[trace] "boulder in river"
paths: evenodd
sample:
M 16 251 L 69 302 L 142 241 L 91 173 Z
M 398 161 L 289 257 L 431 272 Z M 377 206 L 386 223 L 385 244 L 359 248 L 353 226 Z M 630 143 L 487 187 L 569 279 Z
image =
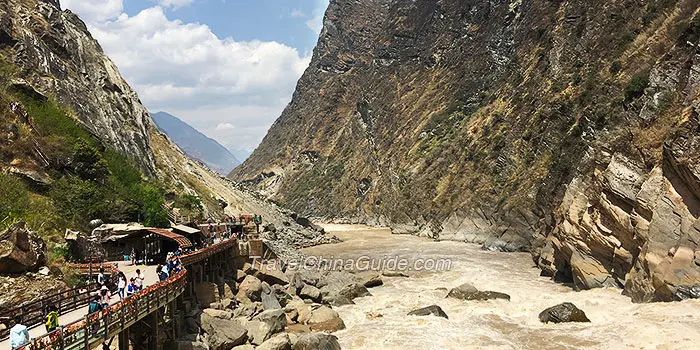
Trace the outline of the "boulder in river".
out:
M 324 305 L 312 310 L 309 320 L 307 322 L 313 331 L 333 332 L 347 328 L 337 312 L 329 307 Z
M 491 291 L 480 291 L 472 285 L 468 283 L 466 283 L 452 289 L 447 296 L 449 298 L 454 298 L 462 300 L 479 300 L 483 301 L 488 300 L 499 299 L 510 300 L 510 296 L 504 293 L 497 292 Z
M 378 273 L 374 271 L 362 271 L 364 272 L 356 273 L 356 277 L 363 286 L 367 288 L 371 288 L 383 285 L 382 276 Z
M 19 222 L 14 224 L 4 233 L 0 237 L 0 274 L 17 274 L 31 271 L 35 271 L 40 267 L 46 265 L 46 255 L 45 257 L 46 246 L 44 241 L 27 228 L 25 222 Z
M 233 320 L 229 320 L 213 317 L 205 313 L 201 314 L 201 328 L 208 334 L 207 342 L 211 350 L 227 350 L 232 348 L 235 346 L 244 344 L 248 338 L 248 332 L 245 327 Z
M 408 313 L 409 316 L 425 316 L 432 315 L 440 317 L 447 319 L 449 318 L 447 315 L 439 306 L 435 305 L 431 305 L 431 306 L 426 307 L 415 310 Z
M 293 350 L 341 350 L 340 345 L 336 336 L 330 334 L 320 333 L 310 333 L 302 336 L 298 339 L 294 345 Z
M 575 322 L 590 322 L 585 313 L 585 312 L 577 308 L 574 304 L 567 302 L 548 308 L 539 314 L 539 318 L 541 322 L 546 323 L 552 322 L 552 323 Z

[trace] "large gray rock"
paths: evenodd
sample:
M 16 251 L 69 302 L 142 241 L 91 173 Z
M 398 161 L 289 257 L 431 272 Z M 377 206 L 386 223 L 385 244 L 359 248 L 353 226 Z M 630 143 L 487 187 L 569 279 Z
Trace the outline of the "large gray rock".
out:
M 281 309 L 282 307 L 279 301 L 273 293 L 265 293 L 267 294 L 262 294 L 262 297 L 261 297 L 263 305 L 265 310 L 270 310 Z
M 240 284 L 238 288 L 238 292 L 236 296 L 237 299 L 243 302 L 256 301 L 261 301 L 262 288 L 262 282 L 256 276 L 248 275 Z
M 289 278 L 278 268 L 277 264 L 262 264 L 254 274 L 257 277 L 262 281 L 266 282 L 271 285 L 275 285 L 276 284 L 281 285 L 285 285 L 289 283 Z
M 301 298 L 305 299 L 309 299 L 315 302 L 320 302 L 321 300 L 321 291 L 317 288 L 311 285 L 304 284 L 298 294 Z
M 283 331 L 287 325 L 286 317 L 284 311 L 280 309 L 274 310 L 265 311 L 258 315 L 252 319 L 263 322 L 269 325 L 273 332 L 276 333 Z
M 330 334 L 320 333 L 312 333 L 303 335 L 298 339 L 294 345 L 293 350 L 341 350 L 340 345 L 336 336 Z
M 447 319 L 449 318 L 447 315 L 439 306 L 435 305 L 430 306 L 414 310 L 408 313 L 409 316 L 425 316 L 432 315 L 440 317 Z
M 4 233 L 0 237 L 0 274 L 14 274 L 23 273 L 29 271 L 36 271 L 47 263 L 45 254 L 46 248 L 44 241 L 29 230 L 24 222 L 19 222 L 14 224 Z
M 203 331 L 207 333 L 207 343 L 212 350 L 231 350 L 234 346 L 244 344 L 248 338 L 248 330 L 238 322 L 233 320 L 229 320 L 213 317 L 205 313 L 201 314 L 201 327 Z
M 247 330 L 247 333 L 251 343 L 254 345 L 260 345 L 272 337 L 276 333 L 271 325 L 265 322 L 260 321 L 256 320 L 252 320 L 247 322 L 245 326 Z
M 286 334 L 281 334 L 274 337 L 266 341 L 257 348 L 257 350 L 291 350 L 292 346 L 291 341 L 289 335 L 285 333 Z
M 585 313 L 585 312 L 577 308 L 574 304 L 567 302 L 548 308 L 539 314 L 539 320 L 544 323 L 580 322 L 590 322 Z
M 323 277 L 319 271 L 310 269 L 306 269 L 302 268 L 302 269 L 287 272 L 287 275 L 290 280 L 290 284 L 295 288 L 299 288 L 303 287 L 303 284 L 309 284 L 307 285 L 317 286 Z
M 314 331 L 333 332 L 344 329 L 346 327 L 343 321 L 337 312 L 326 305 L 312 309 L 309 319 L 306 322 L 310 327 Z
M 472 285 L 468 283 L 464 284 L 452 289 L 447 296 L 449 298 L 454 298 L 462 300 L 479 300 L 483 301 L 488 300 L 499 299 L 510 300 L 510 296 L 506 294 L 498 292 L 488 291 L 480 291 Z
M 367 296 L 371 295 L 365 286 L 358 282 L 358 278 L 354 275 L 349 273 L 332 271 L 326 274 L 321 280 L 318 285 L 320 289 L 323 302 L 332 305 L 337 305 L 348 304 L 348 301 L 352 302 L 355 298 Z

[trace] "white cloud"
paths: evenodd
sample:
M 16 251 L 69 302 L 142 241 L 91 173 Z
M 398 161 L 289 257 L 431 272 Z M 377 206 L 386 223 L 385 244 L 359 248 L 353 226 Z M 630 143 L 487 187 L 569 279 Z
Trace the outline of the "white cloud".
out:
M 86 22 L 102 21 L 117 17 L 123 10 L 123 0 L 61 0 L 61 5 L 65 10 L 66 8 L 76 13 Z
M 293 17 L 298 18 L 302 18 L 306 16 L 300 10 L 296 9 L 294 9 L 291 13 L 290 15 Z
M 180 7 L 183 7 L 191 4 L 195 1 L 193 0 L 159 0 L 159 4 L 162 6 L 167 7 L 171 7 L 171 6 L 176 9 Z
M 297 81 L 310 62 L 310 57 L 303 56 L 294 48 L 275 42 L 249 41 L 245 42 L 218 38 L 208 26 L 168 19 L 162 6 L 150 7 L 133 16 L 123 13 L 122 0 L 61 0 L 63 4 L 84 18 L 90 30 L 147 107 L 153 111 L 163 110 L 179 117 L 206 134 L 232 149 L 254 149 L 290 99 Z M 161 4 L 177 5 L 192 1 L 178 0 L 159 0 Z M 95 11 L 106 1 L 114 8 L 110 11 Z
M 307 27 L 316 33 L 320 33 L 323 27 L 323 22 L 326 10 L 329 4 L 329 0 L 317 0 L 317 6 L 313 13 L 313 17 L 306 22 Z
M 221 123 L 216 126 L 217 131 L 218 130 L 230 130 L 235 129 L 235 126 L 231 123 Z

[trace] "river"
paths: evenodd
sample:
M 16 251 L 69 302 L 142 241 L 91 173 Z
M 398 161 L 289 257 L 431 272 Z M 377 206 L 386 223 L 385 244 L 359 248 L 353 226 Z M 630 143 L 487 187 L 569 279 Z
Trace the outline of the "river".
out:
M 440 242 L 404 235 L 392 235 L 389 230 L 353 225 L 326 225 L 326 230 L 342 239 L 343 243 L 306 248 L 304 253 L 330 259 L 356 259 L 362 266 L 405 258 L 408 268 L 427 266 L 430 259 L 436 259 L 441 271 L 407 271 L 408 278 L 399 277 L 383 278 L 385 285 L 370 289 L 373 296 L 355 299 L 356 304 L 336 308 L 348 328 L 336 333 L 343 349 L 496 349 L 700 349 L 700 300 L 671 303 L 634 304 L 617 289 L 599 289 L 579 292 L 540 276 L 528 253 L 506 253 L 483 251 L 476 245 L 454 242 Z M 586 312 L 592 323 L 542 324 L 537 318 L 542 310 L 563 302 L 572 302 Z M 467 281 L 481 290 L 491 290 L 510 294 L 511 301 L 470 302 L 445 298 L 448 290 Z M 439 305 L 450 318 L 406 316 L 409 311 L 434 304 Z

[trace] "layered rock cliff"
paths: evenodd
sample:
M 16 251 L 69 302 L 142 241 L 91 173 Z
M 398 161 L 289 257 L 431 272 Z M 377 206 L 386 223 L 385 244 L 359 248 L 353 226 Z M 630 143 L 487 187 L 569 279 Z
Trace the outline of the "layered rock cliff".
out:
M 396 231 L 480 243 L 489 249 L 529 250 L 544 273 L 582 289 L 605 286 L 620 286 L 636 301 L 671 300 L 693 296 L 691 287 L 700 283 L 700 189 L 699 144 L 700 21 L 698 0 L 646 0 L 580 1 L 515 0 L 484 1 L 466 0 L 379 0 L 357 1 L 331 0 L 310 67 L 300 80 L 292 100 L 253 155 L 230 175 L 232 179 L 244 181 L 292 209 L 321 218 L 389 225 Z
M 7 0 L 0 3 L 0 63 L 10 62 L 12 74 L 0 74 L 0 77 L 13 76 L 13 81 L 3 83 L 19 94 L 29 96 L 31 100 L 54 101 L 75 118 L 74 122 L 87 131 L 106 149 L 113 149 L 127 156 L 141 168 L 144 177 L 157 180 L 171 196 L 189 194 L 199 196 L 205 208 L 205 215 L 222 218 L 224 214 L 237 215 L 242 213 L 262 215 L 266 223 L 274 223 L 279 229 L 279 236 L 303 245 L 317 243 L 326 239 L 322 234 L 299 225 L 289 214 L 270 202 L 220 176 L 200 163 L 189 158 L 164 134 L 158 129 L 136 94 L 120 75 L 117 68 L 105 54 L 79 17 L 67 10 L 62 11 L 58 0 Z M 0 145 L 11 150 L 0 154 L 0 169 L 4 172 L 17 173 L 43 187 L 36 190 L 43 195 L 54 178 L 60 178 L 66 170 L 52 163 L 71 163 L 72 160 L 53 161 L 42 148 L 51 146 L 52 139 L 41 134 L 34 126 L 32 112 L 27 113 L 17 100 L 7 100 L 0 95 L 0 113 L 3 135 L 9 135 Z M 59 152 L 50 156 L 56 157 L 74 157 L 68 149 L 67 155 Z M 72 122 L 64 127 L 74 131 Z M 55 125 L 60 133 L 65 125 Z M 40 137 L 46 138 L 41 143 L 34 140 Z

